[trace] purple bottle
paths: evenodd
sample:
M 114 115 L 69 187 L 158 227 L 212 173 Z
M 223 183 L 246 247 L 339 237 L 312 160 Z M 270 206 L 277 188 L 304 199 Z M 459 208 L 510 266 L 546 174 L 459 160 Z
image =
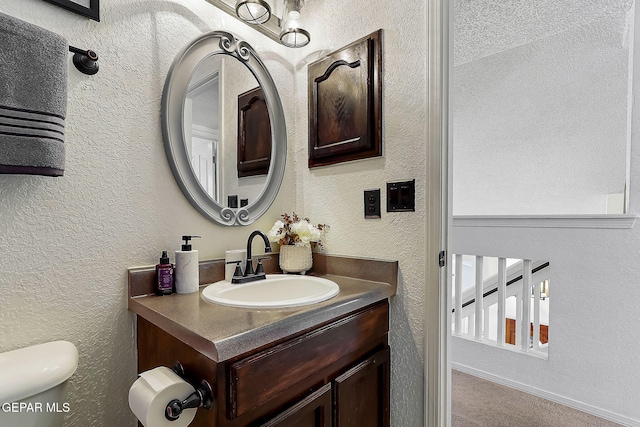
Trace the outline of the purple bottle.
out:
M 167 251 L 163 251 L 159 262 L 156 266 L 156 295 L 167 295 L 172 293 L 173 285 L 173 266 L 170 262 Z

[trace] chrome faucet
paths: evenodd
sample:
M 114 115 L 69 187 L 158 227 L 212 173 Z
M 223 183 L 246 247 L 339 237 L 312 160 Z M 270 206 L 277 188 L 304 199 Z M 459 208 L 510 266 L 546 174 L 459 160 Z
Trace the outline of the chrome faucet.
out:
M 252 257 L 252 242 L 254 237 L 259 236 L 263 239 L 265 246 L 265 252 L 271 252 L 271 247 L 268 239 L 265 233 L 259 230 L 255 230 L 250 235 L 247 242 L 247 255 L 245 271 L 243 273 L 240 265 L 240 261 L 231 261 L 231 263 L 236 263 L 236 267 L 231 283 L 237 284 L 266 279 L 266 277 L 262 263 L 262 259 L 258 259 L 258 264 L 254 272 Z

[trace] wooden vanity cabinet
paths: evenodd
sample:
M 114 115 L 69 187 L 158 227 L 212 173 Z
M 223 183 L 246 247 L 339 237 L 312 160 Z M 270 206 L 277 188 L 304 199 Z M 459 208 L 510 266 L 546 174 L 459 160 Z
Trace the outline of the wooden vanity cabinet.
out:
M 385 427 L 389 426 L 390 355 L 388 344 L 388 328 L 389 322 L 388 301 L 384 300 L 328 322 L 226 361 L 213 361 L 173 336 L 142 318 L 138 318 L 138 367 L 140 372 L 162 365 L 171 367 L 177 359 L 184 365 L 187 378 L 193 385 L 205 378 L 214 387 L 214 404 L 210 410 L 199 409 L 192 426 L 244 427 L 248 426 L 285 427 Z

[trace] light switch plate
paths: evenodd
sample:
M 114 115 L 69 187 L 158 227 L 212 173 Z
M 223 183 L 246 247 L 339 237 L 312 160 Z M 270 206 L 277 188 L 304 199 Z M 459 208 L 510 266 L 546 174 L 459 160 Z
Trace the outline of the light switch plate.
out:
M 387 212 L 411 212 L 415 211 L 415 179 L 410 181 L 394 182 L 387 182 Z

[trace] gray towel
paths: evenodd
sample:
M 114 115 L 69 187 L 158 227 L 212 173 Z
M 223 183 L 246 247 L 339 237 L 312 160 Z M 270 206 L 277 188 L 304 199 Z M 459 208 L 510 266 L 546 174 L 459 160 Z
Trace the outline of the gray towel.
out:
M 64 171 L 64 127 L 66 114 L 67 94 L 68 45 L 66 39 L 54 33 L 0 12 L 0 173 L 47 175 L 52 176 L 62 176 Z

